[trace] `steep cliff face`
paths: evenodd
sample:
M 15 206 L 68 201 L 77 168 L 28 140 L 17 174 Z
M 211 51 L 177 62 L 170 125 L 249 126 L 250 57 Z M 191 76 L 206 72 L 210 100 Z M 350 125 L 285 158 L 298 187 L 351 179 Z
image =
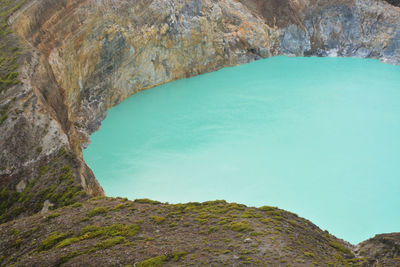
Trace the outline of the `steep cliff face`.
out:
M 89 134 L 98 128 L 100 121 L 104 118 L 106 108 L 117 104 L 134 92 L 173 80 L 214 70 L 229 65 L 244 63 L 257 58 L 270 56 L 272 47 L 278 45 L 279 37 L 260 17 L 254 16 L 241 4 L 234 1 L 139 1 L 132 2 L 122 1 L 79 1 L 71 5 L 66 1 L 35 1 L 24 11 L 17 15 L 14 23 L 16 31 L 36 47 L 49 64 L 57 84 L 63 89 L 68 107 L 69 115 L 79 133 L 82 144 L 87 143 Z M 30 20 L 47 10 L 50 5 L 50 10 L 58 10 L 48 19 Z
M 97 130 L 109 107 L 117 104 L 135 92 L 177 79 L 216 70 L 222 67 L 245 63 L 261 58 L 283 54 L 301 56 L 352 56 L 376 58 L 389 63 L 400 64 L 400 8 L 379 0 L 266 0 L 224 0 L 220 1 L 148 0 L 133 1 L 113 0 L 29 0 L 8 17 L 8 22 L 18 37 L 21 48 L 19 74 L 20 84 L 12 84 L 0 92 L 0 106 L 3 118 L 0 124 L 0 185 L 8 190 L 4 195 L 17 199 L 4 208 L 8 212 L 7 219 L 20 214 L 33 213 L 28 204 L 34 200 L 40 205 L 51 198 L 60 206 L 69 203 L 64 196 L 71 186 L 58 180 L 71 168 L 71 183 L 92 195 L 104 195 L 103 191 L 82 158 L 82 148 L 88 144 L 90 133 Z M 77 189 L 73 197 L 80 197 Z M 53 173 L 42 171 L 51 168 Z M 38 187 L 33 190 L 33 180 Z
M 386 4 L 382 1 L 364 1 L 351 0 L 329 1 L 325 0 L 313 1 L 277 1 L 273 0 L 265 1 L 241 1 L 247 6 L 265 19 L 268 25 L 278 26 L 280 30 L 280 42 L 279 53 L 299 56 L 303 55 L 356 57 L 369 58 L 378 58 L 385 62 L 399 65 L 399 9 Z
M 57 85 L 64 91 L 68 115 L 79 135 L 80 143 L 85 146 L 89 139 L 89 134 L 98 128 L 107 108 L 117 104 L 134 92 L 177 79 L 215 70 L 225 66 L 245 63 L 259 58 L 282 54 L 297 55 L 374 57 L 390 63 L 399 63 L 400 54 L 399 50 L 400 26 L 399 9 L 379 1 L 371 0 L 349 1 L 294 1 L 290 0 L 280 1 L 140 1 L 73 1 L 47 1 L 33 1 L 29 7 L 15 16 L 14 29 L 40 51 L 43 58 L 49 65 Z

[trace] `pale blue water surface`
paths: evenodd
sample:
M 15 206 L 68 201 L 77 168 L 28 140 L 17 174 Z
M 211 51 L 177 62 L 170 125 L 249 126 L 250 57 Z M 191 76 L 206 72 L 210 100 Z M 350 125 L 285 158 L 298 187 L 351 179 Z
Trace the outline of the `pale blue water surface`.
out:
M 356 244 L 378 233 L 400 231 L 400 67 L 383 64 L 375 60 L 347 58 L 299 58 L 275 57 L 252 63 L 166 84 L 134 95 L 116 107 L 109 110 L 100 130 L 92 135 L 91 144 L 84 152 L 84 157 L 108 195 L 134 198 L 146 198 L 173 203 L 221 199 L 253 206 L 271 205 L 294 212 L 341 238 Z

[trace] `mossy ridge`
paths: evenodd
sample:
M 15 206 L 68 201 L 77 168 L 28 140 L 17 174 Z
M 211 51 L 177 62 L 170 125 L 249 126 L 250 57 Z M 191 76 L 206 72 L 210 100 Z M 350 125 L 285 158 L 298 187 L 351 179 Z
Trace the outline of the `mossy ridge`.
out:
M 101 227 L 99 226 L 89 226 L 82 228 L 81 232 L 77 236 L 73 236 L 70 232 L 64 233 L 53 232 L 45 239 L 42 242 L 37 251 L 43 251 L 48 250 L 54 247 L 58 248 L 63 248 L 82 241 L 95 238 L 112 238 L 105 241 L 100 242 L 95 246 L 96 250 L 98 249 L 111 247 L 113 244 L 117 244 L 122 243 L 122 240 L 126 241 L 124 237 L 132 237 L 139 232 L 139 226 L 136 224 L 129 225 L 117 224 L 113 224 L 115 225 Z M 95 252 L 93 250 L 89 252 Z
M 61 240 L 55 247 L 58 249 L 60 249 L 85 240 L 96 238 L 101 238 L 106 239 L 96 243 L 91 249 L 79 251 L 75 251 L 69 254 L 61 256 L 60 263 L 64 263 L 75 257 L 85 254 L 90 254 L 102 249 L 107 249 L 116 245 L 121 244 L 127 242 L 126 237 L 132 237 L 136 235 L 139 231 L 139 226 L 136 224 L 128 225 L 114 224 L 114 225 L 102 227 L 96 226 L 88 226 L 82 229 L 80 235 Z
M 66 233 L 61 233 L 55 232 L 51 234 L 45 239 L 44 239 L 38 249 L 38 251 L 45 251 L 50 249 L 60 242 L 72 234 L 68 232 Z
M 108 210 L 106 207 L 97 207 L 93 208 L 90 212 L 89 210 L 88 216 L 90 217 L 94 217 L 94 216 L 106 214 Z
M 37 225 L 45 225 L 49 229 L 57 229 L 55 238 L 62 235 L 50 248 L 39 252 L 45 257 L 56 257 L 53 262 L 61 264 L 67 262 L 72 265 L 90 258 L 90 261 L 100 258 L 104 255 L 116 255 L 125 250 L 135 254 L 119 264 L 132 264 L 156 257 L 166 256 L 175 250 L 188 252 L 189 256 L 181 258 L 181 263 L 188 264 L 195 262 L 205 265 L 210 264 L 211 260 L 215 263 L 229 263 L 239 265 L 249 264 L 255 266 L 265 263 L 297 266 L 296 263 L 307 266 L 315 262 L 321 265 L 333 264 L 337 266 L 357 266 L 361 261 L 355 259 L 353 255 L 347 255 L 328 243 L 334 241 L 345 246 L 342 242 L 316 228 L 306 228 L 309 222 L 293 214 L 273 208 L 271 215 L 261 209 L 244 207 L 221 202 L 180 204 L 174 205 L 131 202 L 120 198 L 101 197 L 82 202 L 75 207 L 71 206 L 53 211 L 62 215 L 49 220 L 41 215 Z M 22 246 L 28 242 L 25 234 L 17 233 L 10 246 L 15 247 L 17 242 Z M 271 251 L 273 257 L 263 254 L 265 243 L 269 248 L 286 244 L 279 249 L 279 257 Z M 31 236 L 42 241 L 41 236 L 48 237 L 54 233 L 42 230 Z M 107 212 L 91 217 L 87 217 L 88 213 L 95 208 L 101 208 Z M 152 217 L 164 217 L 161 223 L 157 223 Z M 174 260 L 162 261 L 166 265 L 174 265 Z M 283 220 L 274 219 L 277 210 Z M 200 218 L 208 219 L 202 224 L 196 222 Z M 270 219 L 268 223 L 261 223 L 261 219 Z M 26 229 L 14 228 L 23 233 Z M 311 252 L 315 257 L 307 255 Z M 67 219 L 69 223 L 62 223 Z

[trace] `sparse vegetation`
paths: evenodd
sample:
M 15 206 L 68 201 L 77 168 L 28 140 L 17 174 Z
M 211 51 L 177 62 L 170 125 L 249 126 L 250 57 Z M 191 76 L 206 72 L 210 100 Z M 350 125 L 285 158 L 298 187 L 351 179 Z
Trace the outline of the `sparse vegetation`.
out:
M 229 229 L 238 232 L 248 232 L 253 230 L 249 225 L 247 222 L 233 222 L 227 225 L 228 230 Z
M 47 222 L 48 221 L 52 219 L 60 216 L 60 213 L 54 213 L 50 214 L 50 215 L 46 217 Z
M 330 241 L 329 244 L 334 248 L 347 255 L 352 255 L 352 253 L 350 249 L 344 246 L 344 245 L 334 241 Z
M 72 204 L 72 207 L 76 208 L 81 207 L 82 207 L 82 203 L 80 202 L 74 202 L 76 203 Z
M 136 264 L 135 266 L 140 267 L 153 267 L 162 266 L 165 262 L 170 261 L 178 262 L 181 258 L 187 255 L 187 253 L 185 252 L 179 251 L 175 251 L 165 256 L 159 256 L 147 259 Z
M 62 248 L 78 242 L 82 240 L 81 239 L 77 237 L 71 237 L 73 238 L 69 238 L 65 239 L 59 243 L 58 244 L 56 247 L 57 248 Z
M 0 126 L 7 118 L 7 112 L 8 106 L 2 106 L 4 107 L 0 108 Z M 1 88 L 0 90 L 1 92 Z
M 133 202 L 144 204 L 148 204 L 155 205 L 161 204 L 161 202 L 148 199 L 137 199 Z
M 69 233 L 59 233 L 55 232 L 51 234 L 41 243 L 41 244 L 38 249 L 38 251 L 44 251 L 49 249 L 53 247 L 58 243 L 69 236 L 71 234 Z
M 140 262 L 136 264 L 136 267 L 155 267 L 162 266 L 165 261 L 166 261 L 167 257 L 165 256 L 158 256 L 156 257 L 150 258 Z
M 314 253 L 310 252 L 304 252 L 304 256 L 309 257 L 315 258 L 313 257 L 315 257 Z
M 154 223 L 159 224 L 163 223 L 166 219 L 165 217 L 161 216 L 153 216 L 149 218 L 154 222 Z
M 90 212 L 89 210 L 88 216 L 90 217 L 93 217 L 99 215 L 103 215 L 107 213 L 107 208 L 103 207 L 97 207 L 93 208 Z

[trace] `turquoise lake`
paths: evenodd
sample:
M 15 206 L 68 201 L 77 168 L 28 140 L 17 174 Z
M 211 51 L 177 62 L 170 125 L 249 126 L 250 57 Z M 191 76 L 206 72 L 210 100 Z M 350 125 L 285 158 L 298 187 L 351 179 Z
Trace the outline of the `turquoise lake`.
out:
M 137 93 L 119 105 L 109 110 L 100 130 L 91 136 L 91 144 L 84 152 L 84 158 L 109 196 L 127 197 L 131 199 L 146 198 L 172 203 L 179 203 L 223 199 L 252 206 L 274 205 L 310 220 L 324 230 L 355 244 L 379 233 L 400 231 L 400 66 L 387 65 L 374 60 L 347 58 L 302 58 L 274 57 L 248 64 L 173 82 Z

